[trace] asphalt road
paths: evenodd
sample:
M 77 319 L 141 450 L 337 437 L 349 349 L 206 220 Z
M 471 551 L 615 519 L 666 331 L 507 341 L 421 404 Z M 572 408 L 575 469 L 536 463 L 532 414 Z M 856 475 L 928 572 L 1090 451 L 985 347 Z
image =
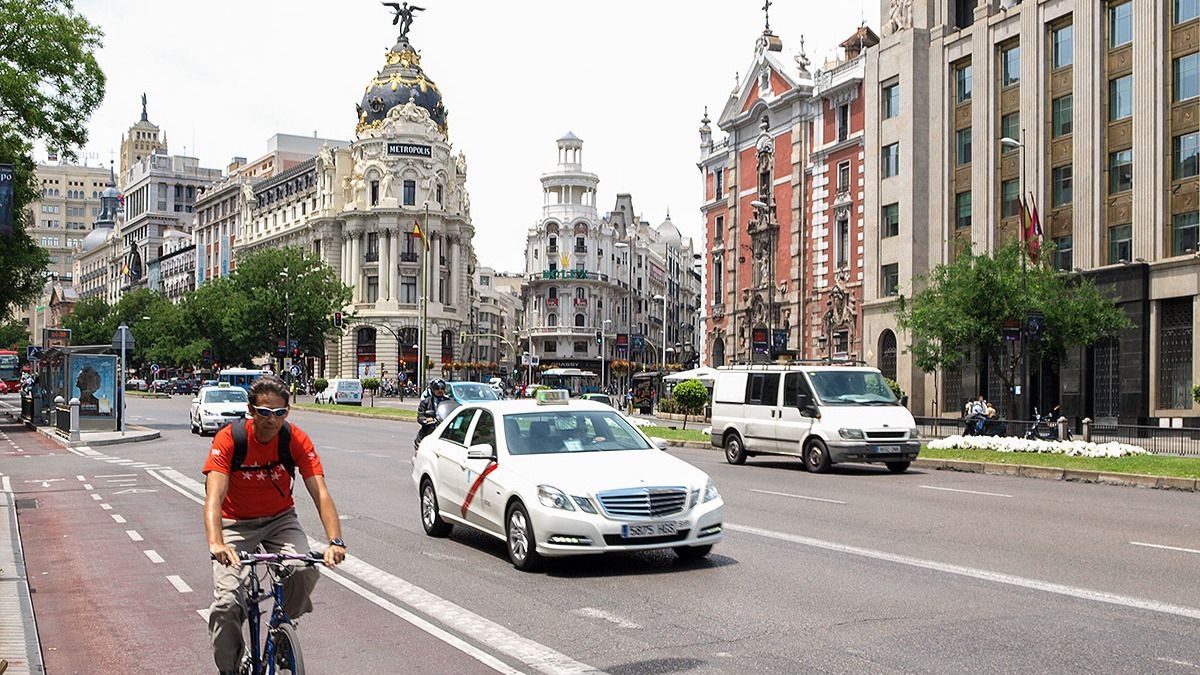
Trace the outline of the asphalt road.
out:
M 728 466 L 718 451 L 671 450 L 712 474 L 727 504 L 727 535 L 705 562 L 681 563 L 670 552 L 559 560 L 541 574 L 518 573 L 506 561 L 503 542 L 459 529 L 446 540 L 425 537 L 410 476 L 413 424 L 296 411 L 291 418 L 317 442 L 353 559 L 318 585 L 315 613 L 301 621 L 301 634 L 310 671 L 579 672 L 594 669 L 613 673 L 734 672 L 1200 672 L 1200 496 L 1190 493 L 933 471 L 892 475 L 882 468 L 850 466 L 822 476 L 804 473 L 796 460 L 751 459 L 746 466 Z M 209 672 L 203 609 L 208 605 L 210 582 L 199 504 L 200 468 L 210 443 L 188 433 L 186 396 L 167 400 L 130 399 L 131 419 L 163 431 L 159 441 L 97 448 L 74 455 L 10 426 L 4 429 L 22 448 L 0 464 L 24 504 L 21 521 L 48 672 L 97 672 L 97 663 L 132 672 Z M 307 532 L 322 537 L 312 503 L 299 491 L 296 500 Z M 192 590 L 181 593 L 172 575 Z

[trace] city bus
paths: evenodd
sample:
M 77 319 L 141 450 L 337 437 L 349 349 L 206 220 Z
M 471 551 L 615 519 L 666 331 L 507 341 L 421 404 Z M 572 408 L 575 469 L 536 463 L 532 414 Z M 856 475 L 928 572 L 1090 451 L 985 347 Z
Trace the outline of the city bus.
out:
M 573 397 L 581 394 L 599 391 L 599 378 L 595 373 L 575 368 L 552 368 L 541 373 L 541 383 L 554 389 L 567 389 Z
M 238 387 L 248 391 L 251 385 L 255 380 L 264 375 L 272 374 L 272 371 L 265 369 L 256 369 L 228 368 L 220 371 L 218 377 L 218 382 L 222 383 L 226 383 L 230 386 Z
M 3 381 L 8 387 L 9 391 L 15 391 L 19 388 L 21 375 L 21 367 L 19 355 L 16 351 L 10 350 L 0 350 L 0 381 Z

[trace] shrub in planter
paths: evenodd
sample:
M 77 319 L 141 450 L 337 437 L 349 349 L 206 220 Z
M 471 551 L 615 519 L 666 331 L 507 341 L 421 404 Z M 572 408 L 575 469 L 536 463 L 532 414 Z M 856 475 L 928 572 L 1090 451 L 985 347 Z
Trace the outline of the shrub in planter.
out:
M 686 430 L 687 418 L 688 414 L 699 414 L 708 400 L 708 389 L 697 379 L 692 379 L 681 383 L 675 387 L 673 392 L 675 407 L 684 414 L 683 427 Z
M 313 388 L 314 393 L 318 393 L 325 390 L 328 385 L 328 380 L 324 378 L 316 378 L 313 382 Z

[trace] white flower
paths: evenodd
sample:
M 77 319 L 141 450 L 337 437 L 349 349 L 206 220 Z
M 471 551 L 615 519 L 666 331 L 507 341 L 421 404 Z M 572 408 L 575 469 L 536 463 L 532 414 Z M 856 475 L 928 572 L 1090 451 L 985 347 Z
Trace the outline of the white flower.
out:
M 1140 447 L 1114 442 L 1099 444 L 1076 440 L 1062 441 L 1031 440 L 1012 437 L 970 436 L 953 435 L 942 439 L 929 442 L 926 446 L 932 449 L 953 449 L 986 450 L 1015 453 L 1040 453 L 1097 458 L 1120 457 L 1130 455 L 1143 455 L 1151 453 Z

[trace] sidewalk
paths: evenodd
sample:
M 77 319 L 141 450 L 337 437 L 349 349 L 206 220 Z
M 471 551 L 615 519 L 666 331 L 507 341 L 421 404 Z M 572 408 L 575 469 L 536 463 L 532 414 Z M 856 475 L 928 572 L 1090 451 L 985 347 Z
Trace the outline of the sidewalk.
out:
M 0 509 L 4 510 L 0 518 L 0 617 L 5 617 L 0 623 L 0 671 L 7 662 L 6 675 L 27 675 L 44 673 L 44 669 L 27 578 L 17 516 L 17 505 L 8 476 L 3 476 L 0 494 Z

